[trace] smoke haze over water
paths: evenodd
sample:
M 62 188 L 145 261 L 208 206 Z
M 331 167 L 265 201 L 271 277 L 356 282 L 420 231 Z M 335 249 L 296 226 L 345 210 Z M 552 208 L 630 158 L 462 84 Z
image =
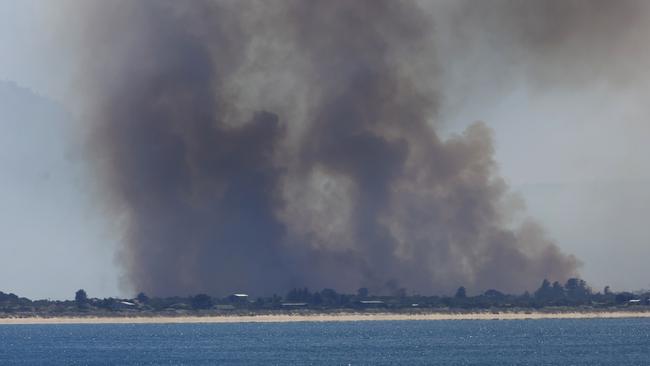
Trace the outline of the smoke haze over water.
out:
M 508 291 L 532 290 L 544 277 L 560 281 L 577 274 L 577 259 L 562 252 L 534 221 L 516 219 L 523 214 L 497 171 L 490 129 L 480 121 L 448 139 L 440 136 L 440 111 L 449 100 L 453 66 L 444 60 L 463 54 L 462 45 L 484 44 L 473 36 L 481 29 L 503 41 L 504 59 L 515 57 L 524 64 L 512 68 L 545 89 L 555 78 L 552 66 L 583 71 L 564 83 L 581 83 L 597 74 L 621 81 L 623 69 L 605 74 L 606 62 L 595 57 L 607 53 L 586 42 L 583 55 L 568 45 L 574 39 L 606 38 L 622 48 L 629 35 L 617 28 L 641 3 L 593 1 L 537 2 L 455 2 L 433 4 L 395 1 L 144 1 L 78 2 L 69 6 L 84 20 L 71 28 L 80 34 L 78 48 L 83 60 L 81 96 L 97 171 L 111 212 L 121 220 L 124 244 L 120 256 L 130 288 L 156 295 L 249 291 L 256 294 L 282 293 L 293 286 L 353 291 L 362 286 L 383 293 L 402 287 L 423 293 L 448 292 L 462 284 L 472 291 L 493 288 Z M 502 73 L 503 65 L 487 61 L 476 65 Z M 441 46 L 438 34 L 445 34 L 448 42 Z

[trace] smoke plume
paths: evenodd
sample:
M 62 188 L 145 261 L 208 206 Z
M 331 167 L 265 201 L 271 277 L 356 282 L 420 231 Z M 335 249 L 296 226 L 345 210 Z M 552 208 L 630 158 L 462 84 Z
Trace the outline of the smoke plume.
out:
M 577 274 L 577 259 L 562 252 L 534 221 L 518 219 L 523 215 L 497 170 L 490 128 L 478 121 L 459 134 L 443 138 L 439 132 L 441 109 L 451 96 L 445 89 L 453 78 L 479 78 L 471 70 L 503 75 L 504 64 L 543 87 L 559 78 L 554 68 L 566 66 L 575 82 L 585 82 L 608 67 L 598 56 L 607 54 L 594 39 L 605 38 L 615 48 L 628 37 L 618 29 L 640 3 L 601 1 L 512 1 L 425 3 L 387 0 L 327 1 L 144 1 L 79 2 L 72 6 L 81 17 L 77 52 L 82 56 L 82 99 L 96 168 L 111 212 L 121 223 L 124 243 L 120 256 L 130 288 L 156 295 L 249 291 L 257 294 L 282 293 L 295 285 L 351 291 L 364 286 L 379 294 L 400 287 L 424 293 L 448 292 L 462 284 L 472 291 L 496 288 L 510 292 L 534 289 L 544 277 L 560 281 Z M 503 62 L 468 63 L 474 50 L 485 48 L 490 43 Z M 468 56 L 457 61 L 468 73 L 459 74 L 452 61 L 459 55 Z M 583 51 L 575 50 L 575 42 L 585 42 Z

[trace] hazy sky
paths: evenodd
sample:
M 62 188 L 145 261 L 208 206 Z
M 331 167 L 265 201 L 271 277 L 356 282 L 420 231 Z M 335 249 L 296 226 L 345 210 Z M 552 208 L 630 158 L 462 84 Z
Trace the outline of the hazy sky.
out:
M 77 288 L 86 288 L 92 295 L 106 296 L 119 294 L 117 283 L 119 273 L 114 264 L 116 238 L 110 232 L 92 197 L 92 185 L 84 168 L 82 139 L 75 131 L 70 109 L 63 104 L 70 87 L 70 59 L 61 49 L 59 40 L 55 39 L 49 17 L 44 14 L 44 1 L 22 1 L 0 0 L 0 131 L 0 265 L 0 291 L 12 292 L 32 298 L 71 298 Z
M 615 290 L 650 288 L 647 259 L 650 255 L 650 227 L 647 222 L 650 215 L 650 171 L 647 159 L 650 154 L 646 75 L 638 75 L 638 82 L 624 87 L 601 84 L 542 93 L 522 80 L 499 92 L 499 96 L 478 93 L 444 110 L 443 117 L 447 132 L 451 134 L 477 120 L 484 121 L 495 130 L 497 158 L 502 173 L 514 191 L 520 193 L 526 202 L 529 214 L 539 219 L 564 251 L 575 254 L 584 264 L 581 271 L 584 278 L 597 289 L 610 284 Z M 73 85 L 74 57 L 56 36 L 51 15 L 44 13 L 44 1 L 0 0 L 0 208 L 0 290 L 34 298 L 70 298 L 76 289 L 85 288 L 91 296 L 131 295 L 119 291 L 120 271 L 114 259 L 119 237 L 98 207 L 84 156 L 83 138 L 76 129 L 75 104 L 69 93 Z

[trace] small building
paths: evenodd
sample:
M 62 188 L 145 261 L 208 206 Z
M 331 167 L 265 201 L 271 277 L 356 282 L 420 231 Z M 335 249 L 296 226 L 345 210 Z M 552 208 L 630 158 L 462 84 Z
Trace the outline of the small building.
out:
M 236 293 L 229 296 L 229 298 L 230 302 L 235 303 L 247 303 L 249 298 L 249 296 L 248 294 L 240 293 Z
M 365 308 L 381 308 L 386 307 L 386 303 L 384 301 L 378 300 L 360 300 L 358 303 L 359 306 Z
M 120 301 L 115 301 L 111 303 L 110 308 L 117 311 L 133 310 L 137 309 L 137 305 L 135 303 L 123 300 L 118 300 Z
M 305 302 L 292 302 L 288 303 L 283 303 L 280 305 L 284 308 L 303 308 L 308 306 L 309 305 Z

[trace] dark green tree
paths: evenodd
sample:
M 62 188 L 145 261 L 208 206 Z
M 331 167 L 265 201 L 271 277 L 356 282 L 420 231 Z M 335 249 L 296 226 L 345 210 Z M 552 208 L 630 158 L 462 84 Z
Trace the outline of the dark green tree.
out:
M 312 295 L 308 288 L 298 289 L 300 288 L 294 288 L 288 292 L 285 298 L 286 301 L 291 302 L 305 302 L 310 303 L 312 299 Z
M 117 303 L 117 301 L 113 298 L 104 298 L 98 302 L 96 306 L 103 309 L 112 310 L 116 307 Z
M 467 296 L 465 287 L 461 286 L 461 288 L 460 286 L 456 292 L 455 297 L 455 298 L 460 299 L 465 299 Z
M 75 301 L 78 307 L 83 307 L 88 301 L 87 293 L 83 289 L 79 289 L 75 294 Z
M 553 290 L 552 292 L 551 284 L 548 279 L 544 279 L 539 289 L 535 291 L 534 295 L 535 299 L 536 300 L 542 304 L 552 300 L 552 296 Z
M 214 305 L 210 296 L 206 294 L 197 294 L 191 298 L 191 304 L 192 308 L 197 309 L 208 309 L 210 308 Z
M 564 288 L 559 282 L 555 281 L 552 286 L 552 298 L 555 302 L 559 302 L 565 299 L 565 290 Z
M 323 299 L 320 293 L 318 292 L 314 292 L 314 293 L 311 300 L 314 305 L 319 305 L 323 304 Z
M 588 302 L 591 294 L 591 289 L 589 288 L 584 280 L 576 278 L 571 278 L 567 280 L 565 286 L 566 294 L 569 300 L 575 303 L 584 303 Z
M 140 303 L 145 304 L 149 302 L 149 298 L 144 292 L 140 292 L 137 296 L 136 298 Z
M 326 288 L 327 289 L 323 289 L 320 293 L 320 297 L 322 298 L 323 305 L 324 304 L 328 306 L 332 306 L 339 305 L 340 303 L 340 296 L 336 291 L 332 289 Z

